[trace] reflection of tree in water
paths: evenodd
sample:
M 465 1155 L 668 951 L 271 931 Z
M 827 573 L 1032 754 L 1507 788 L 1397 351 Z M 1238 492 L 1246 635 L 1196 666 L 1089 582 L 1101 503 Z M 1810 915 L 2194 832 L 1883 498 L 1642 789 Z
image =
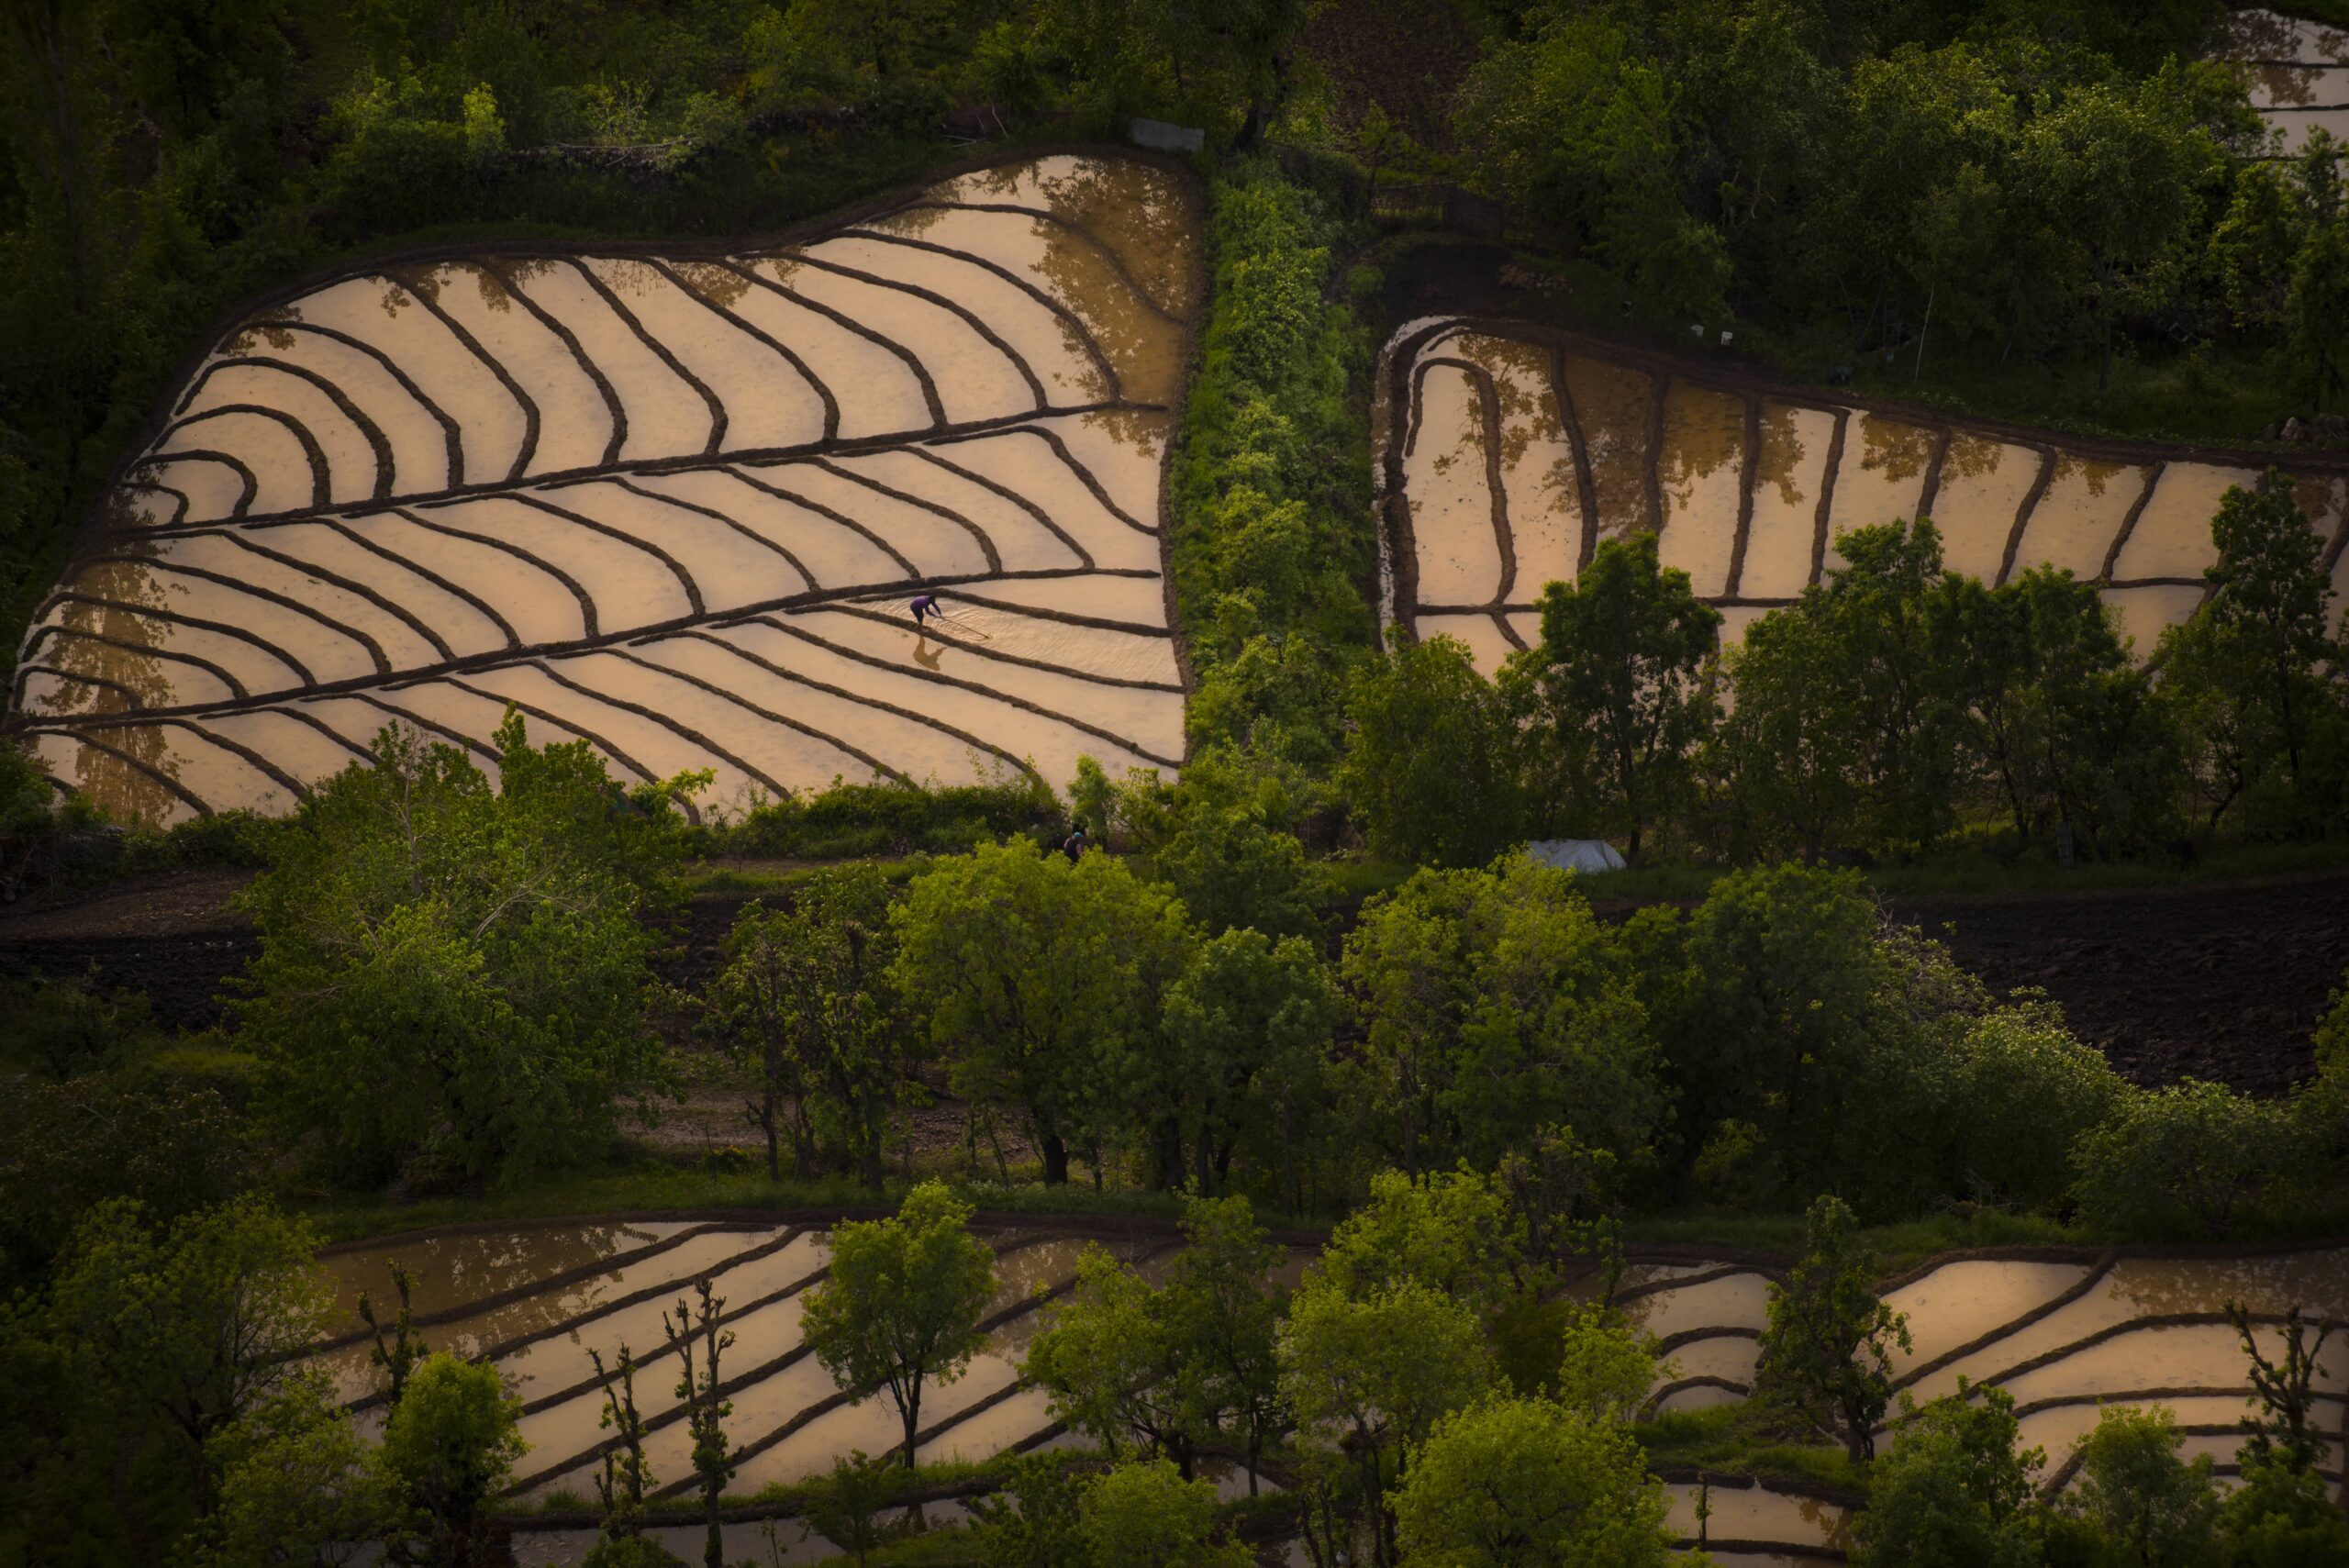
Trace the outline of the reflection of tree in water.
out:
M 1992 439 L 1958 431 L 1953 435 L 1948 444 L 1943 465 L 1943 486 L 1945 493 L 1951 482 L 1989 477 L 1996 474 L 2001 466 L 2008 450 L 2004 444 Z
M 1602 361 L 1568 358 L 1564 373 L 1592 470 L 1602 530 L 1611 536 L 1628 534 L 1644 526 L 1644 464 L 1646 414 L 1653 385 L 1644 373 Z
M 2265 9 L 2246 9 L 2229 12 L 2223 23 L 2219 55 L 2234 60 L 2281 60 L 2330 61 L 2349 64 L 2349 31 L 2307 21 L 2299 21 Z
M 1781 504 L 1788 508 L 1801 506 L 1807 495 L 1796 477 L 1808 450 L 1799 432 L 1798 410 L 1786 404 L 1764 403 L 1760 421 L 1761 439 L 1756 469 L 1756 492 L 1765 484 L 1776 485 Z
M 164 585 L 137 560 L 92 564 L 74 575 L 72 587 L 114 603 L 64 602 L 54 612 L 51 624 L 75 635 L 50 634 L 42 643 L 39 659 L 71 677 L 57 691 L 36 705 L 48 717 L 101 717 L 175 705 L 172 662 L 139 651 L 163 648 L 168 638 L 168 625 L 128 607 L 164 608 L 168 596 Z M 165 821 L 182 803 L 161 783 L 139 769 L 128 757 L 176 779 L 180 770 L 161 728 L 143 725 L 106 728 L 103 742 L 122 757 L 89 745 L 78 749 L 73 784 L 108 812 L 149 821 Z M 154 544 L 135 539 L 122 546 L 127 552 L 150 558 L 159 551 Z
M 1677 383 L 1668 391 L 1659 478 L 1679 506 L 1689 504 L 1697 482 L 1710 476 L 1733 460 L 1742 459 L 1743 412 L 1742 401 L 1725 393 Z
M 1060 155 L 1026 164 L 1003 165 L 964 175 L 936 189 L 937 199 L 963 203 L 1038 206 L 1089 231 L 1119 254 L 1128 269 L 1163 309 L 1179 315 L 1192 308 L 1188 212 L 1175 177 L 1148 163 Z
M 709 262 L 681 261 L 671 263 L 672 269 L 698 294 L 722 309 L 731 309 L 752 286 L 748 277 L 729 268 Z
M 2130 1259 L 2116 1266 L 2110 1289 L 2145 1315 L 2219 1311 L 2232 1299 L 2254 1311 L 2280 1313 L 2296 1305 L 2331 1318 L 2349 1316 L 2349 1249 L 2231 1258 Z
M 391 1264 L 406 1267 L 418 1283 L 417 1311 L 438 1311 L 481 1300 L 642 1248 L 657 1240 L 653 1233 L 618 1225 L 590 1225 L 437 1237 L 335 1259 L 332 1265 L 339 1309 L 346 1317 L 352 1313 L 362 1290 L 383 1299 Z M 573 1311 L 591 1305 L 604 1294 L 607 1273 L 580 1282 L 562 1292 L 566 1303 L 586 1292 Z
M 1468 335 L 1458 341 L 1462 356 L 1484 367 L 1494 377 L 1501 428 L 1501 457 L 1505 471 L 1514 473 L 1536 441 L 1549 444 L 1556 453 L 1537 481 L 1537 490 L 1553 512 L 1576 509 L 1573 462 L 1559 409 L 1548 379 L 1548 352 L 1538 345 L 1509 339 Z
M 254 320 L 230 339 L 222 351 L 222 357 L 238 357 L 250 354 L 262 346 L 281 352 L 293 351 L 296 346 L 296 335 L 279 323 L 285 317 Z
M 647 298 L 660 291 L 667 283 L 650 263 L 629 258 L 581 258 L 580 265 L 595 274 L 603 284 L 616 294 L 630 298 Z
M 2086 459 L 2071 452 L 2059 452 L 2050 484 L 2052 489 L 2077 474 L 2091 498 L 2101 498 L 2114 477 L 2121 473 L 2127 465 Z
M 2299 475 L 2295 480 L 2296 498 L 2304 515 L 2329 543 L 2349 508 L 2349 481 L 2316 475 Z
M 1850 1513 L 1842 1507 L 1808 1497 L 1795 1499 L 1798 1517 L 1816 1530 L 1823 1545 L 1835 1548 L 1847 1548 L 1850 1543 Z
M 1936 439 L 1934 432 L 1920 427 L 1865 416 L 1861 419 L 1862 468 L 1881 472 L 1888 481 L 1898 482 L 1920 476 L 1930 460 Z
M 1179 371 L 1176 360 L 1181 327 L 1152 311 L 1133 287 L 1117 273 L 1106 259 L 1077 235 L 1041 219 L 1030 223 L 1040 251 L 1030 267 L 1050 293 L 1081 319 L 1119 376 L 1128 396 L 1139 401 L 1167 401 L 1173 397 Z
M 2316 102 L 2316 88 L 2322 67 L 2299 67 L 2274 64 L 2265 64 L 2249 68 L 2253 89 L 2264 92 L 2268 105 L 2274 106 L 2305 106 Z
M 1096 410 L 1082 417 L 1085 427 L 1102 432 L 1119 447 L 1132 449 L 1155 464 L 1163 445 L 1169 416 L 1130 409 Z

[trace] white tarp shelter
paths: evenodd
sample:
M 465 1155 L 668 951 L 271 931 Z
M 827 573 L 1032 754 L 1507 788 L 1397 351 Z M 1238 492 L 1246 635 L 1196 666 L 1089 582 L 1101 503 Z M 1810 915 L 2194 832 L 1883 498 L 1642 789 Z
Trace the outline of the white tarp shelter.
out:
M 1559 869 L 1591 873 L 1626 869 L 1627 863 L 1623 856 L 1608 842 L 1598 840 L 1531 840 L 1526 847 L 1529 856 L 1537 862 Z
M 1204 146 L 1205 130 L 1138 117 L 1130 121 L 1130 136 L 1134 142 L 1145 148 L 1177 152 L 1197 152 Z

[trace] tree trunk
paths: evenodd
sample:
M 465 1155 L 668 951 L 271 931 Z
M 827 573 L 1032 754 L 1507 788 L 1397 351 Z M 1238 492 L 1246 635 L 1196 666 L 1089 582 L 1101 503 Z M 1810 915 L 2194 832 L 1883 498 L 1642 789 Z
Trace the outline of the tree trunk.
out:
M 921 1391 L 918 1379 L 911 1386 L 902 1410 L 904 1434 L 903 1466 L 910 1473 L 916 1466 L 916 1453 Z
M 1065 1185 L 1068 1181 L 1068 1150 L 1064 1140 L 1056 1133 L 1041 1134 L 1038 1140 L 1043 1166 L 1044 1182 L 1047 1186 Z

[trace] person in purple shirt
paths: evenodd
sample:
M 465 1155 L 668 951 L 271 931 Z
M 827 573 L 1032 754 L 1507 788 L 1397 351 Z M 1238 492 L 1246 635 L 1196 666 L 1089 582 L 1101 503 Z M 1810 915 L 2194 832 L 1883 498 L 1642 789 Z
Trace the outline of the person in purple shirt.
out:
M 938 607 L 934 595 L 926 593 L 914 598 L 910 605 L 911 613 L 918 629 L 922 627 L 926 616 L 943 614 Z

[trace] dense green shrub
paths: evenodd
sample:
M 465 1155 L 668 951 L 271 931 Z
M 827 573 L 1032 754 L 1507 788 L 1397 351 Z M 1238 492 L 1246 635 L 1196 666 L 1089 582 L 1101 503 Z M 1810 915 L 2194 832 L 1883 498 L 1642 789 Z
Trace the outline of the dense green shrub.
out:
M 2190 1078 L 2159 1091 L 2136 1091 L 2123 1097 L 2111 1118 L 2082 1138 L 2076 1148 L 2077 1195 L 2084 1217 L 2101 1230 L 2144 1237 L 2223 1240 L 2258 1222 L 2285 1190 L 2302 1161 L 2289 1106 L 2237 1094 L 2224 1086 Z
M 687 840 L 695 852 L 711 856 L 822 859 L 963 850 L 978 840 L 1023 835 L 1056 839 L 1067 828 L 1063 807 L 1050 786 L 1025 773 L 967 785 L 834 784 L 823 792 L 756 805 L 736 818 L 698 830 Z
M 608 1147 L 623 1101 L 640 1104 L 666 1083 L 662 1047 L 644 1027 L 660 871 L 679 849 L 673 799 L 707 776 L 621 793 L 585 741 L 531 748 L 511 710 L 497 734 L 501 776 L 495 791 L 465 753 L 389 728 L 377 740 L 377 766 L 346 770 L 304 802 L 275 862 L 246 895 L 262 942 L 238 1011 L 245 1040 L 264 1059 L 268 1099 L 288 1129 L 314 1135 L 317 1162 L 340 1177 L 378 1181 L 400 1172 L 428 1184 L 506 1175 L 564 1163 Z
M 1944 1107 L 1937 1119 L 1948 1137 L 1942 1190 L 1987 1203 L 2036 1211 L 2061 1207 L 2073 1182 L 2072 1151 L 2077 1141 L 2113 1116 L 2133 1090 L 2115 1073 L 2101 1052 L 2068 1033 L 2054 1008 L 2040 1005 L 2001 1008 L 1977 1019 L 1956 1037 L 1943 1084 Z
M 1269 762 L 1288 762 L 1321 777 L 1336 759 L 1343 671 L 1375 639 L 1366 591 L 1375 577 L 1375 541 L 1368 504 L 1366 428 L 1355 399 L 1367 347 L 1345 306 L 1324 303 L 1321 291 L 1339 228 L 1322 199 L 1284 179 L 1268 162 L 1236 166 L 1211 186 L 1208 231 L 1212 292 L 1169 484 L 1177 606 L 1198 681 L 1187 720 L 1195 745 L 1223 740 Z

